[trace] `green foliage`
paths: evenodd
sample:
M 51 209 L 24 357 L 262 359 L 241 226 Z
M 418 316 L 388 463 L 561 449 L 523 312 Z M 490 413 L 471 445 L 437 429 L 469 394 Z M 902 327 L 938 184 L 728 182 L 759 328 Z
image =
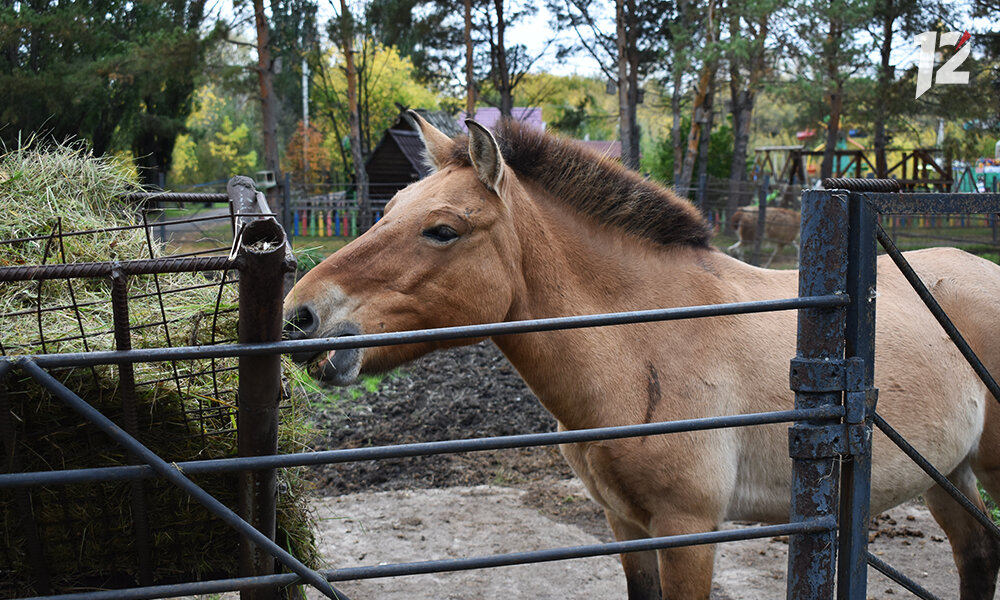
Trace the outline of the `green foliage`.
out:
M 715 128 L 709 137 L 708 166 L 707 172 L 709 176 L 728 180 L 733 153 L 733 134 L 732 129 L 727 123 Z M 673 181 L 674 165 L 673 140 L 669 137 L 664 137 L 654 143 L 651 151 L 642 156 L 642 170 L 652 178 L 661 182 L 668 183 Z M 689 121 L 685 121 L 681 128 L 682 132 L 687 132 L 690 126 Z M 696 159 L 694 173 L 700 173 L 700 159 Z
M 1000 508 L 991 496 L 987 492 L 980 483 L 977 482 L 977 486 L 981 497 L 986 507 L 986 512 L 994 522 L 1000 525 Z
M 205 19 L 205 4 L 199 0 L 159 3 L 114 0 L 88 0 L 70 3 L 44 0 L 37 2 L 6 2 L 0 5 L 0 121 L 8 125 L 0 129 L 0 141 L 9 148 L 16 147 L 18 136 L 46 133 L 56 140 L 86 138 L 98 156 L 120 149 L 137 153 L 141 166 L 165 168 L 169 163 L 174 138 L 182 130 L 196 76 L 200 72 L 206 40 L 202 29 Z M 156 176 L 142 171 L 142 176 Z
M 392 46 L 384 46 L 368 38 L 360 45 L 355 57 L 359 72 L 359 90 L 363 145 L 369 153 L 382 134 L 394 121 L 399 112 L 396 103 L 412 107 L 435 109 L 437 105 L 437 95 L 416 80 L 413 63 Z M 352 169 L 349 152 L 342 152 L 347 134 L 348 110 L 346 99 L 347 84 L 343 64 L 342 52 L 338 49 L 330 49 L 324 55 L 316 70 L 312 86 L 312 100 L 314 108 L 314 121 L 323 121 L 323 128 L 331 130 L 324 143 L 334 164 L 312 166 L 338 172 L 343 180 Z
M 196 95 L 195 108 L 186 121 L 186 132 L 178 137 L 173 156 L 173 166 L 169 180 L 171 184 L 192 184 L 225 179 L 235 175 L 252 175 L 259 168 L 258 111 L 248 109 L 249 99 L 226 95 L 217 85 L 207 84 L 199 89 Z
M 516 96 L 519 106 L 542 106 L 543 118 L 551 128 L 569 137 L 580 139 L 606 140 L 615 139 L 618 117 L 616 99 L 605 93 L 605 81 L 596 78 L 577 75 L 561 76 L 545 73 L 526 75 L 519 86 Z
M 372 0 L 368 3 L 366 21 L 372 38 L 383 46 L 395 46 L 403 57 L 407 57 L 413 64 L 415 77 L 418 82 L 439 87 L 445 85 L 446 74 L 456 65 L 463 61 L 463 45 L 462 6 L 446 0 Z

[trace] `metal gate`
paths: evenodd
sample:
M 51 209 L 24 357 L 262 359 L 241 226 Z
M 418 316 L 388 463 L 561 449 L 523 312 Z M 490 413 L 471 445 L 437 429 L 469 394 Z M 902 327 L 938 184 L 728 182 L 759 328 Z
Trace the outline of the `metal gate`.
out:
M 261 567 L 255 575 L 228 579 L 49 596 L 77 600 L 156 598 L 240 590 L 258 597 L 273 596 L 281 586 L 309 583 L 330 598 L 347 598 L 327 582 L 484 568 L 789 534 L 788 597 L 795 599 L 833 598 L 835 585 L 839 598 L 864 599 L 868 562 L 919 594 L 924 592 L 867 552 L 867 537 L 872 425 L 891 431 L 875 412 L 876 392 L 873 387 L 874 336 L 875 238 L 887 242 L 874 217 L 893 202 L 893 212 L 917 211 L 915 201 L 933 199 L 935 206 L 921 211 L 1000 212 L 1000 195 L 900 195 L 860 191 L 887 192 L 886 183 L 830 182 L 850 190 L 807 191 L 803 196 L 799 297 L 779 300 L 568 317 L 318 340 L 266 341 L 274 322 L 275 301 L 280 312 L 280 294 L 274 294 L 256 318 L 267 325 L 260 337 L 225 346 L 193 346 L 34 356 L 0 360 L 0 381 L 15 368 L 26 373 L 141 458 L 145 465 L 63 471 L 0 474 L 0 490 L 55 484 L 162 477 L 181 487 L 248 539 Z M 277 355 L 450 339 L 473 338 L 580 327 L 597 327 L 778 310 L 799 310 L 797 352 L 791 361 L 790 382 L 796 398 L 793 410 L 598 429 L 284 455 L 255 456 L 174 464 L 163 461 L 45 372 L 59 366 L 82 366 L 238 356 L 249 366 L 247 383 L 266 390 L 260 411 L 268 412 L 278 387 Z M 491 556 L 319 571 L 311 570 L 261 532 L 192 483 L 188 477 L 199 473 L 252 472 L 260 488 L 269 491 L 275 468 L 588 441 L 790 421 L 789 452 L 793 466 L 791 518 L 787 524 Z M 275 557 L 289 572 L 271 574 L 266 556 Z M 284 235 L 271 228 L 256 241 L 276 241 Z M 262 267 L 272 282 L 282 266 Z M 991 392 L 996 385 L 984 374 Z M 938 474 L 935 481 L 948 483 Z

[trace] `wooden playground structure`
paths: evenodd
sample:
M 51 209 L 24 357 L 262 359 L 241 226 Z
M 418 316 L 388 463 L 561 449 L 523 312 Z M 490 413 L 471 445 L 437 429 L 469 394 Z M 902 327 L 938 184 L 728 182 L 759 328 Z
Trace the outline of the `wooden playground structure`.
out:
M 886 173 L 879 173 L 873 160 L 874 150 L 866 149 L 835 149 L 833 177 L 896 179 L 904 192 L 925 191 L 952 192 L 954 180 L 951 164 L 942 164 L 934 157 L 942 151 L 937 148 L 917 148 L 913 149 L 887 149 L 887 157 L 891 157 Z M 803 146 L 762 146 L 755 149 L 755 157 L 753 171 L 755 175 L 770 174 L 773 181 L 810 187 L 819 177 L 819 164 L 824 154 L 824 150 L 809 150 Z

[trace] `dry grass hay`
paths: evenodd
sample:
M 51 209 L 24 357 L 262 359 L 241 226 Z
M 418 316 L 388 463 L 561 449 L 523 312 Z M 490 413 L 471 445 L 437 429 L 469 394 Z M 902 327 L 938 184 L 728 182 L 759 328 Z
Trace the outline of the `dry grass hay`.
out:
M 0 156 L 0 266 L 127 260 L 160 256 L 164 248 L 148 236 L 135 207 L 122 200 L 122 195 L 138 189 L 133 174 L 116 161 L 91 157 L 79 148 L 61 146 L 40 150 L 24 148 Z M 35 575 L 27 547 L 25 522 L 37 528 L 53 591 L 134 584 L 140 576 L 131 482 L 49 487 L 30 491 L 31 515 L 20 514 L 15 491 L 0 490 L 0 597 L 34 592 Z M 135 364 L 139 440 L 169 462 L 235 456 L 236 360 L 227 359 Z M 109 279 L 96 278 L 35 282 L 0 282 L 0 351 L 6 355 L 106 350 L 115 348 Z M 0 435 L 5 436 L 3 471 L 56 470 L 129 464 L 129 459 L 118 445 L 25 377 L 15 373 L 0 390 Z M 202 273 L 133 276 L 129 280 L 131 345 L 135 348 L 222 343 L 236 340 L 237 300 L 234 272 L 212 279 Z M 154 582 L 161 583 L 185 579 L 236 575 L 239 543 L 237 534 L 184 494 L 161 480 L 147 480 L 143 485 L 147 508 Z M 316 562 L 311 526 L 302 495 L 305 485 L 296 470 L 282 471 L 278 522 L 280 543 L 309 564 Z M 123 411 L 118 366 L 56 370 L 53 375 L 120 425 Z M 279 441 L 283 452 L 300 451 L 309 434 L 303 413 L 294 398 L 286 402 Z M 196 482 L 232 508 L 236 507 L 235 475 L 196 478 Z

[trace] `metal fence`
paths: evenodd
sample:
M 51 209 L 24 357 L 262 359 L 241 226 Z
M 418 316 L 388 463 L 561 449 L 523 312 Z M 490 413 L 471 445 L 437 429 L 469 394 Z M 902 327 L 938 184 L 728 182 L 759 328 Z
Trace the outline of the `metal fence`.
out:
M 875 412 L 874 363 L 875 237 L 897 258 L 874 216 L 880 209 L 915 210 L 925 195 L 879 194 L 872 191 L 814 190 L 804 192 L 799 297 L 779 300 L 568 317 L 328 339 L 277 341 L 271 334 L 275 323 L 272 309 L 254 323 L 267 323 L 255 338 L 221 346 L 189 346 L 27 356 L 0 359 L 0 379 L 19 369 L 125 446 L 145 464 L 64 471 L 0 474 L 0 489 L 23 489 L 41 485 L 164 478 L 180 487 L 256 545 L 256 557 L 273 556 L 291 572 L 270 574 L 265 570 L 250 576 L 119 590 L 64 594 L 58 598 L 78 600 L 154 598 L 238 590 L 273 594 L 278 587 L 306 582 L 331 598 L 347 598 L 327 582 L 481 568 L 783 535 L 789 535 L 788 597 L 796 599 L 833 598 L 835 586 L 840 598 L 865 599 L 868 562 L 922 595 L 920 588 L 866 551 L 872 423 L 891 431 Z M 299 353 L 567 329 L 796 309 L 800 311 L 796 355 L 791 361 L 790 380 L 796 401 L 792 410 L 610 428 L 309 453 L 245 457 L 171 464 L 156 456 L 50 376 L 49 369 L 206 358 L 241 357 L 240 411 L 247 407 L 243 384 L 266 387 L 267 396 L 276 392 L 278 373 L 258 365 L 245 372 L 243 360 L 274 365 L 280 354 Z M 317 571 L 307 568 L 294 557 L 191 482 L 190 475 L 239 471 L 265 478 L 277 468 L 444 453 L 566 443 L 791 421 L 789 451 L 793 467 L 791 518 L 787 524 L 491 556 Z M 957 197 L 934 195 L 934 211 L 1000 212 L 1000 196 Z M 281 231 L 271 228 L 262 239 L 276 239 Z M 839 186 L 860 190 L 858 182 L 841 181 Z M 47 270 L 22 271 L 36 277 Z M 993 394 L 997 386 L 983 373 Z M 240 417 L 240 429 L 253 420 Z M 938 473 L 936 482 L 947 483 Z

